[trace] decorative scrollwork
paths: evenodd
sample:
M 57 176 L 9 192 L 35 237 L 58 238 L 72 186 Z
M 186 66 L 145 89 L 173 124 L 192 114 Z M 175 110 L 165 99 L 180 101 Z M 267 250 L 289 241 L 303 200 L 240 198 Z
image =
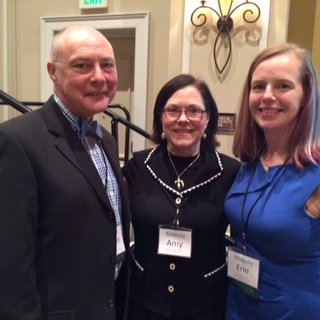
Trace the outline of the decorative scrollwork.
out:
M 220 0 L 217 0 L 218 2 L 219 11 L 211 7 L 205 5 L 206 1 L 205 0 L 201 0 L 201 5 L 192 12 L 191 17 L 191 23 L 197 28 L 205 26 L 208 22 L 208 16 L 211 11 L 217 18 L 217 22 L 216 26 L 218 33 L 216 38 L 214 42 L 213 51 L 213 56 L 216 68 L 221 75 L 227 66 L 230 60 L 232 51 L 232 45 L 230 32 L 232 31 L 233 27 L 233 21 L 232 17 L 233 13 L 237 11 L 241 8 L 245 9 L 242 15 L 243 20 L 247 23 L 255 23 L 259 19 L 260 15 L 260 9 L 258 5 L 252 1 L 246 0 L 242 3 L 237 5 L 233 8 L 233 0 L 229 1 L 227 12 L 224 14 L 221 5 Z M 223 45 L 226 50 L 226 59 L 223 59 L 221 64 L 218 58 L 219 52 L 219 48 Z
M 220 19 L 221 17 L 221 15 L 215 9 L 208 6 L 205 6 L 205 2 L 207 1 L 202 0 L 201 2 L 201 6 L 200 6 L 193 11 L 191 15 L 191 23 L 196 27 L 200 27 L 206 24 L 208 19 L 207 16 L 207 11 L 211 11 L 215 13 Z
M 260 18 L 260 14 L 261 14 L 259 6 L 255 3 L 247 0 L 246 2 L 240 4 L 233 9 L 230 13 L 231 16 L 237 9 L 238 9 L 243 6 L 247 6 L 248 8 L 245 10 L 244 11 L 242 16 L 244 21 L 248 23 L 254 23 Z M 250 15 L 253 17 L 250 19 L 248 19 L 247 16 Z M 251 5 L 253 9 L 254 7 L 256 10 L 249 9 Z

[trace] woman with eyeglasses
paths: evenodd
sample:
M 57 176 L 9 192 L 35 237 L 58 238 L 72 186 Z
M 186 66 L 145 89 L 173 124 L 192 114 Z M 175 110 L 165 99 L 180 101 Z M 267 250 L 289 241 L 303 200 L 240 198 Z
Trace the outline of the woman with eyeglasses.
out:
M 224 213 L 224 199 L 238 171 L 239 165 L 238 161 L 223 154 L 218 153 L 216 149 L 219 145 L 216 137 L 218 118 L 217 106 L 206 83 L 190 75 L 182 74 L 168 81 L 160 91 L 155 102 L 152 140 L 157 145 L 154 149 L 137 152 L 124 168 L 124 172 L 129 188 L 132 212 L 132 220 L 135 238 L 135 248 L 132 258 L 132 269 L 129 313 L 128 320 L 162 320 L 166 319 L 203 320 L 217 320 L 224 319 L 227 287 L 225 233 L 228 223 Z

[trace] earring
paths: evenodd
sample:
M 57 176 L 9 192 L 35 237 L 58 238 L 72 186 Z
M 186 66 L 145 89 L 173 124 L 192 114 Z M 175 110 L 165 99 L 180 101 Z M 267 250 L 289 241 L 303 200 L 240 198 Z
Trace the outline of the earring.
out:
M 202 140 L 205 140 L 207 137 L 206 133 L 204 133 L 202 137 Z
M 165 135 L 163 131 L 161 134 L 161 139 L 165 140 L 163 139 L 165 139 Z

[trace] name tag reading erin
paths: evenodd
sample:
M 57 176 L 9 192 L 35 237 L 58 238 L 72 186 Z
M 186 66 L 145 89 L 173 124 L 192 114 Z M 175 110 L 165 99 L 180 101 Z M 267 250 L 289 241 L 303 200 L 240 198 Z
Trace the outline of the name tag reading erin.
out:
M 173 227 L 169 225 L 160 225 L 159 228 L 159 235 L 158 254 L 176 256 L 188 258 L 191 258 L 192 236 L 192 230 L 187 228 L 177 227 Z
M 233 249 L 230 246 L 228 249 L 228 276 L 233 279 L 243 284 L 243 287 L 248 286 L 255 290 L 259 289 L 258 288 L 259 274 L 260 261 L 247 255 L 242 254 Z

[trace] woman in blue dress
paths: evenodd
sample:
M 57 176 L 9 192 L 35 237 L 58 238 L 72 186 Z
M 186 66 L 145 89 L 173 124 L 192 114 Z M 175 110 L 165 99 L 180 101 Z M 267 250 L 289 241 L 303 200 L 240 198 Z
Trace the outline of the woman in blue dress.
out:
M 252 63 L 247 76 L 240 107 L 233 148 L 234 154 L 242 160 L 243 164 L 235 181 L 226 198 L 225 208 L 230 223 L 232 236 L 236 245 L 228 250 L 228 273 L 230 280 L 227 308 L 227 319 L 246 320 L 275 319 L 320 320 L 320 136 L 319 81 L 309 54 L 306 50 L 294 44 L 283 44 L 267 48 L 259 54 Z

